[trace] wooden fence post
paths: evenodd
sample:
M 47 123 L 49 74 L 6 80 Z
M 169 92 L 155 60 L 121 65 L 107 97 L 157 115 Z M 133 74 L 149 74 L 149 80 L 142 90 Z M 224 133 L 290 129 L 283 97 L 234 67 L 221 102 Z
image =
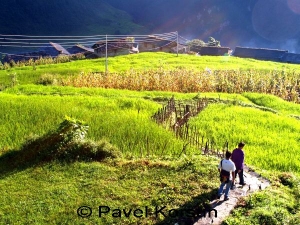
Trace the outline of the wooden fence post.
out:
M 198 99 L 198 100 L 185 105 L 180 102 L 176 102 L 173 94 L 173 96 L 167 101 L 167 105 L 160 109 L 154 114 L 151 118 L 157 122 L 155 123 L 163 123 L 169 119 L 170 123 L 169 129 L 170 127 L 175 134 L 176 138 L 181 138 L 185 140 L 189 144 L 193 145 L 201 150 L 201 153 L 208 155 L 215 155 L 222 158 L 222 149 L 214 149 L 215 145 L 214 140 L 207 140 L 204 147 L 204 137 L 202 134 L 202 139 L 200 144 L 200 134 L 197 130 L 195 126 L 191 127 L 189 126 L 188 121 L 190 117 L 195 116 L 200 112 L 207 106 L 209 101 L 206 97 Z M 227 148 L 228 151 L 228 141 L 226 141 L 223 148 L 223 157 L 225 157 L 225 152 Z M 146 143 L 146 152 L 149 156 L 149 141 L 147 138 Z M 170 119 L 170 116 L 175 114 L 175 121 Z M 187 145 L 182 150 L 184 152 Z M 171 124 L 172 121 L 176 123 Z

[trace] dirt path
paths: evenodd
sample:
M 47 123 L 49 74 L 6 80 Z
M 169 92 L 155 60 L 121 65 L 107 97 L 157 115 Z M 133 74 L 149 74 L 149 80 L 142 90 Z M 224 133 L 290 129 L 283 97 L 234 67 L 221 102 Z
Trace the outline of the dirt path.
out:
M 215 200 L 210 203 L 212 208 L 213 209 L 217 210 L 217 215 L 216 219 L 214 216 L 214 212 L 212 210 L 211 215 L 211 219 L 208 215 L 204 218 L 199 219 L 194 225 L 203 225 L 210 224 L 219 225 L 230 213 L 233 210 L 237 203 L 238 199 L 244 196 L 246 196 L 261 189 L 265 189 L 266 187 L 270 185 L 269 181 L 261 177 L 261 176 L 254 172 L 250 170 L 246 167 L 244 170 L 245 179 L 246 185 L 244 186 L 236 186 L 236 189 L 232 190 L 230 190 L 229 196 L 229 200 L 225 201 L 223 201 L 224 197 L 224 194 L 219 201 Z

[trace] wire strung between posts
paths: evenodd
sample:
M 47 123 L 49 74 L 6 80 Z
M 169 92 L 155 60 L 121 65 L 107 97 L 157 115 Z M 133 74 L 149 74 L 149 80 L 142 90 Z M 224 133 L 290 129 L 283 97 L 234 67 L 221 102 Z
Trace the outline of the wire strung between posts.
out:
M 27 42 L 21 41 L 8 41 L 10 42 L 0 40 L 0 47 L 48 47 L 44 45 L 50 44 L 48 43 L 51 41 L 43 42 L 33 42 L 25 41 Z M 77 44 L 86 45 L 90 46 L 91 45 L 98 43 L 105 42 L 105 40 L 103 40 L 103 41 L 98 39 L 94 41 L 77 42 L 79 41 L 71 42 L 66 42 L 58 43 L 62 46 L 72 46 Z M 168 39 L 164 38 L 165 39 L 161 39 L 155 38 L 156 39 L 151 38 L 143 39 L 135 39 L 134 41 L 135 43 L 142 42 L 146 42 L 151 43 L 163 41 L 173 41 L 175 37 L 169 37 Z M 109 43 L 121 43 L 128 44 L 133 42 L 131 41 L 124 41 L 112 39 L 113 40 L 108 40 Z
M 159 34 L 143 35 L 100 35 L 82 36 L 39 36 L 21 35 L 12 35 L 0 34 L 0 37 L 20 37 L 37 38 L 48 38 L 46 39 L 53 38 L 70 38 L 74 37 L 79 38 L 83 37 L 86 38 L 98 38 L 100 37 L 105 38 L 106 36 L 111 37 L 137 37 L 154 36 L 160 36 L 173 35 L 177 35 L 177 32 L 170 32 L 168 33 Z
M 11 35 L 6 35 L 0 34 L 0 43 L 4 42 L 7 44 L 12 43 L 16 43 L 13 41 L 17 41 L 20 43 L 24 44 L 28 44 L 31 42 L 36 43 L 37 40 L 39 44 L 40 43 L 47 43 L 53 41 L 62 41 L 60 42 L 73 41 L 82 43 L 91 42 L 95 42 L 103 40 L 103 41 L 106 40 L 106 35 L 90 36 L 33 36 Z M 173 32 L 173 33 L 160 34 L 146 35 L 107 35 L 107 39 L 108 41 L 112 41 L 115 39 L 120 39 L 133 38 L 136 40 L 153 41 L 154 38 L 161 40 L 167 40 L 171 38 L 173 38 L 177 36 L 177 34 Z M 81 38 L 81 37 L 85 37 L 86 38 Z M 38 37 L 40 38 L 35 38 Z
M 42 57 L 37 55 L 27 55 L 33 53 L 37 54 L 41 51 L 48 48 L 54 48 L 50 43 L 56 41 L 60 41 L 60 43 L 54 42 L 65 48 L 72 47 L 78 45 L 87 46 L 85 47 L 92 46 L 98 43 L 98 47 L 94 46 L 93 50 L 97 50 L 106 46 L 106 42 L 108 42 L 107 46 L 116 49 L 129 49 L 126 45 L 135 43 L 139 44 L 139 42 L 148 43 L 154 43 L 164 41 L 169 42 L 161 46 L 147 49 L 149 51 L 154 51 L 162 47 L 168 46 L 175 42 L 177 42 L 178 34 L 177 32 L 171 32 L 167 33 L 160 34 L 142 35 L 103 35 L 81 36 L 42 36 L 20 35 L 10 35 L 0 34 L 0 49 L 1 50 L 1 47 L 10 48 L 31 48 L 32 52 L 14 53 L 10 53 L 3 51 L 0 52 L 0 54 L 5 55 L 10 55 L 22 57 L 27 58 L 37 58 Z M 89 52 L 88 50 L 82 52 L 83 54 Z M 124 44 L 124 46 L 120 45 L 117 44 Z M 76 54 L 70 54 L 71 56 Z

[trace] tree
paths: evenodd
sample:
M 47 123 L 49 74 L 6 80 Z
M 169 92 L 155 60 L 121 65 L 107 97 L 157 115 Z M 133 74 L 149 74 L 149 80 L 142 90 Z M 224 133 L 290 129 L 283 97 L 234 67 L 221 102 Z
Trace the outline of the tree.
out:
M 199 39 L 194 39 L 192 40 L 187 42 L 187 44 L 189 47 L 196 46 L 204 46 L 207 44 L 205 42 Z
M 218 41 L 214 38 L 213 37 L 209 37 L 208 41 L 207 46 L 212 46 L 221 47 L 220 41 Z
M 198 52 L 201 47 L 206 46 L 206 43 L 203 41 L 199 39 L 194 39 L 192 40 L 187 42 L 187 44 L 190 49 L 190 51 Z
M 190 41 L 187 42 L 188 48 L 189 46 L 190 51 L 195 52 L 199 52 L 201 48 L 201 47 L 208 46 L 217 47 L 221 47 L 220 41 L 219 41 L 212 37 L 209 37 L 208 40 L 208 42 L 206 43 L 203 41 L 199 39 L 194 39 Z

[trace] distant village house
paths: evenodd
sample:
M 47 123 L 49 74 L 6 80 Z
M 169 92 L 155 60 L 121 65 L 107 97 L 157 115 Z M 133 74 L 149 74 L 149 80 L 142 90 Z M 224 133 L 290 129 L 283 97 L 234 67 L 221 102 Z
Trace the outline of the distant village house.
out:
M 200 55 L 218 56 L 231 55 L 232 50 L 228 47 L 210 46 L 194 46 L 190 49 L 186 44 L 178 43 L 175 41 L 169 40 L 149 34 L 145 39 L 136 41 L 133 37 L 122 38 L 106 40 L 102 40 L 95 43 L 91 48 L 78 44 L 66 49 L 61 44 L 50 42 L 38 50 L 39 51 L 11 54 L 6 54 L 2 61 L 2 62 L 21 61 L 25 61 L 31 59 L 36 59 L 42 57 L 56 57 L 64 55 L 69 56 L 76 54 L 84 54 L 86 58 L 91 58 L 116 56 L 118 55 L 135 54 L 141 52 L 150 52 L 187 53 L 190 51 L 196 52 Z M 236 57 L 247 58 L 251 58 L 259 60 L 266 60 L 280 62 L 300 64 L 300 54 L 290 53 L 286 50 L 242 47 L 238 46 L 235 49 L 232 55 Z
M 56 57 L 62 55 L 70 55 L 70 53 L 63 47 L 59 44 L 58 43 L 48 42 L 50 43 L 40 49 L 41 52 L 45 52 L 46 54 L 47 55 L 52 57 Z
M 285 50 L 272 49 L 262 48 L 254 48 L 240 47 L 236 47 L 234 52 L 233 55 L 237 57 L 246 58 L 252 58 L 260 60 L 267 60 L 272 61 L 281 62 L 283 57 L 289 51 Z
M 82 45 L 78 44 L 73 46 L 69 48 L 67 48 L 67 50 L 68 52 L 73 55 L 74 54 L 81 54 L 85 55 L 86 58 L 95 58 L 98 56 L 95 53 L 94 49 L 92 48 L 86 47 Z
M 229 47 L 225 47 L 209 46 L 204 46 L 200 47 L 200 46 L 197 48 L 193 47 L 195 48 L 191 51 L 193 51 L 197 52 L 198 55 L 216 56 L 230 55 L 231 51 L 232 51 Z

